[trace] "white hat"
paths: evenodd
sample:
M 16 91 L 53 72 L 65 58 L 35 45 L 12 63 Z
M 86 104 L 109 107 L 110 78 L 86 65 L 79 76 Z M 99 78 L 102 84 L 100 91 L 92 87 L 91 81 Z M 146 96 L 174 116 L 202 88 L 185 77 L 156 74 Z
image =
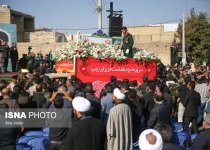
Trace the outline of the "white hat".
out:
M 115 97 L 116 97 L 120 100 L 124 100 L 125 99 L 125 95 L 123 93 L 119 88 L 115 88 L 113 93 Z
M 139 148 L 142 150 L 162 150 L 163 144 L 162 138 L 161 136 L 156 130 L 152 129 L 148 129 L 144 131 L 143 131 L 140 136 L 139 139 Z M 155 144 L 153 145 L 149 143 L 146 137 L 146 135 L 150 134 L 151 133 L 156 136 L 156 140 L 157 139 Z
M 72 104 L 74 109 L 78 111 L 79 112 L 86 112 L 90 110 L 91 108 L 91 103 L 86 99 L 82 97 L 75 97 L 73 100 Z

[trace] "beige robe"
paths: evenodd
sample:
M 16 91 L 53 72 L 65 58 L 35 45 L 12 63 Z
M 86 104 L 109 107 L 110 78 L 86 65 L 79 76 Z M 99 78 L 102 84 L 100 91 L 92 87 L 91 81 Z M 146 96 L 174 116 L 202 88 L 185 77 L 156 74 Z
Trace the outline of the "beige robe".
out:
M 132 150 L 133 146 L 132 133 L 132 116 L 131 111 L 128 105 L 121 103 L 122 104 L 118 104 L 111 109 L 110 111 L 106 129 L 107 129 L 107 137 L 108 141 L 107 142 L 107 150 Z

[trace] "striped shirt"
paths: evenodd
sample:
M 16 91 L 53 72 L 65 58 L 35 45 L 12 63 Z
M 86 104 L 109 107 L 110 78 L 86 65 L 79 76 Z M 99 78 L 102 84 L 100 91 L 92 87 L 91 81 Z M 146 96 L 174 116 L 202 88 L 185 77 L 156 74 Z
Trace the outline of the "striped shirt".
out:
M 198 92 L 199 94 L 200 92 L 201 99 L 201 103 L 206 103 L 208 100 L 208 94 L 210 89 L 209 85 L 208 87 L 205 83 L 200 84 L 196 85 L 196 86 L 194 90 Z

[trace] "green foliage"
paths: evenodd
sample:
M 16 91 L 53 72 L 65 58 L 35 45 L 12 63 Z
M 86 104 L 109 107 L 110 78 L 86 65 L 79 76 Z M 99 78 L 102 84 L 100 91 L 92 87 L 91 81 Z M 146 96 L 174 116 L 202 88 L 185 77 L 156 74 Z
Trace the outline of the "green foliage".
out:
M 188 45 L 189 51 L 191 54 L 190 56 L 192 57 L 191 60 L 193 60 L 195 63 L 200 64 L 205 61 L 208 62 L 210 61 L 210 23 L 208 17 L 208 15 L 209 14 L 200 12 L 199 15 L 196 15 L 194 8 L 190 10 L 190 16 L 185 23 L 185 43 L 189 44 Z M 179 24 L 177 31 L 176 37 L 178 37 L 182 43 L 182 24 Z

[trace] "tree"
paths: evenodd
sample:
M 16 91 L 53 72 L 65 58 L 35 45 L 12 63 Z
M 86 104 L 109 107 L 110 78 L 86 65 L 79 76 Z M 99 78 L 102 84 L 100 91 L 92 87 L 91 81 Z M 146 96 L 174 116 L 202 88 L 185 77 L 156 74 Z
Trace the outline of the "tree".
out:
M 192 59 L 195 63 L 200 64 L 204 61 L 206 61 L 210 62 L 210 23 L 208 17 L 208 15 L 209 14 L 200 12 L 199 15 L 196 15 L 196 14 L 193 7 L 190 11 L 190 16 L 185 23 L 185 43 L 188 44 L 188 48 L 190 53 L 191 61 Z M 177 31 L 176 37 L 178 37 L 182 43 L 182 24 L 179 24 Z

